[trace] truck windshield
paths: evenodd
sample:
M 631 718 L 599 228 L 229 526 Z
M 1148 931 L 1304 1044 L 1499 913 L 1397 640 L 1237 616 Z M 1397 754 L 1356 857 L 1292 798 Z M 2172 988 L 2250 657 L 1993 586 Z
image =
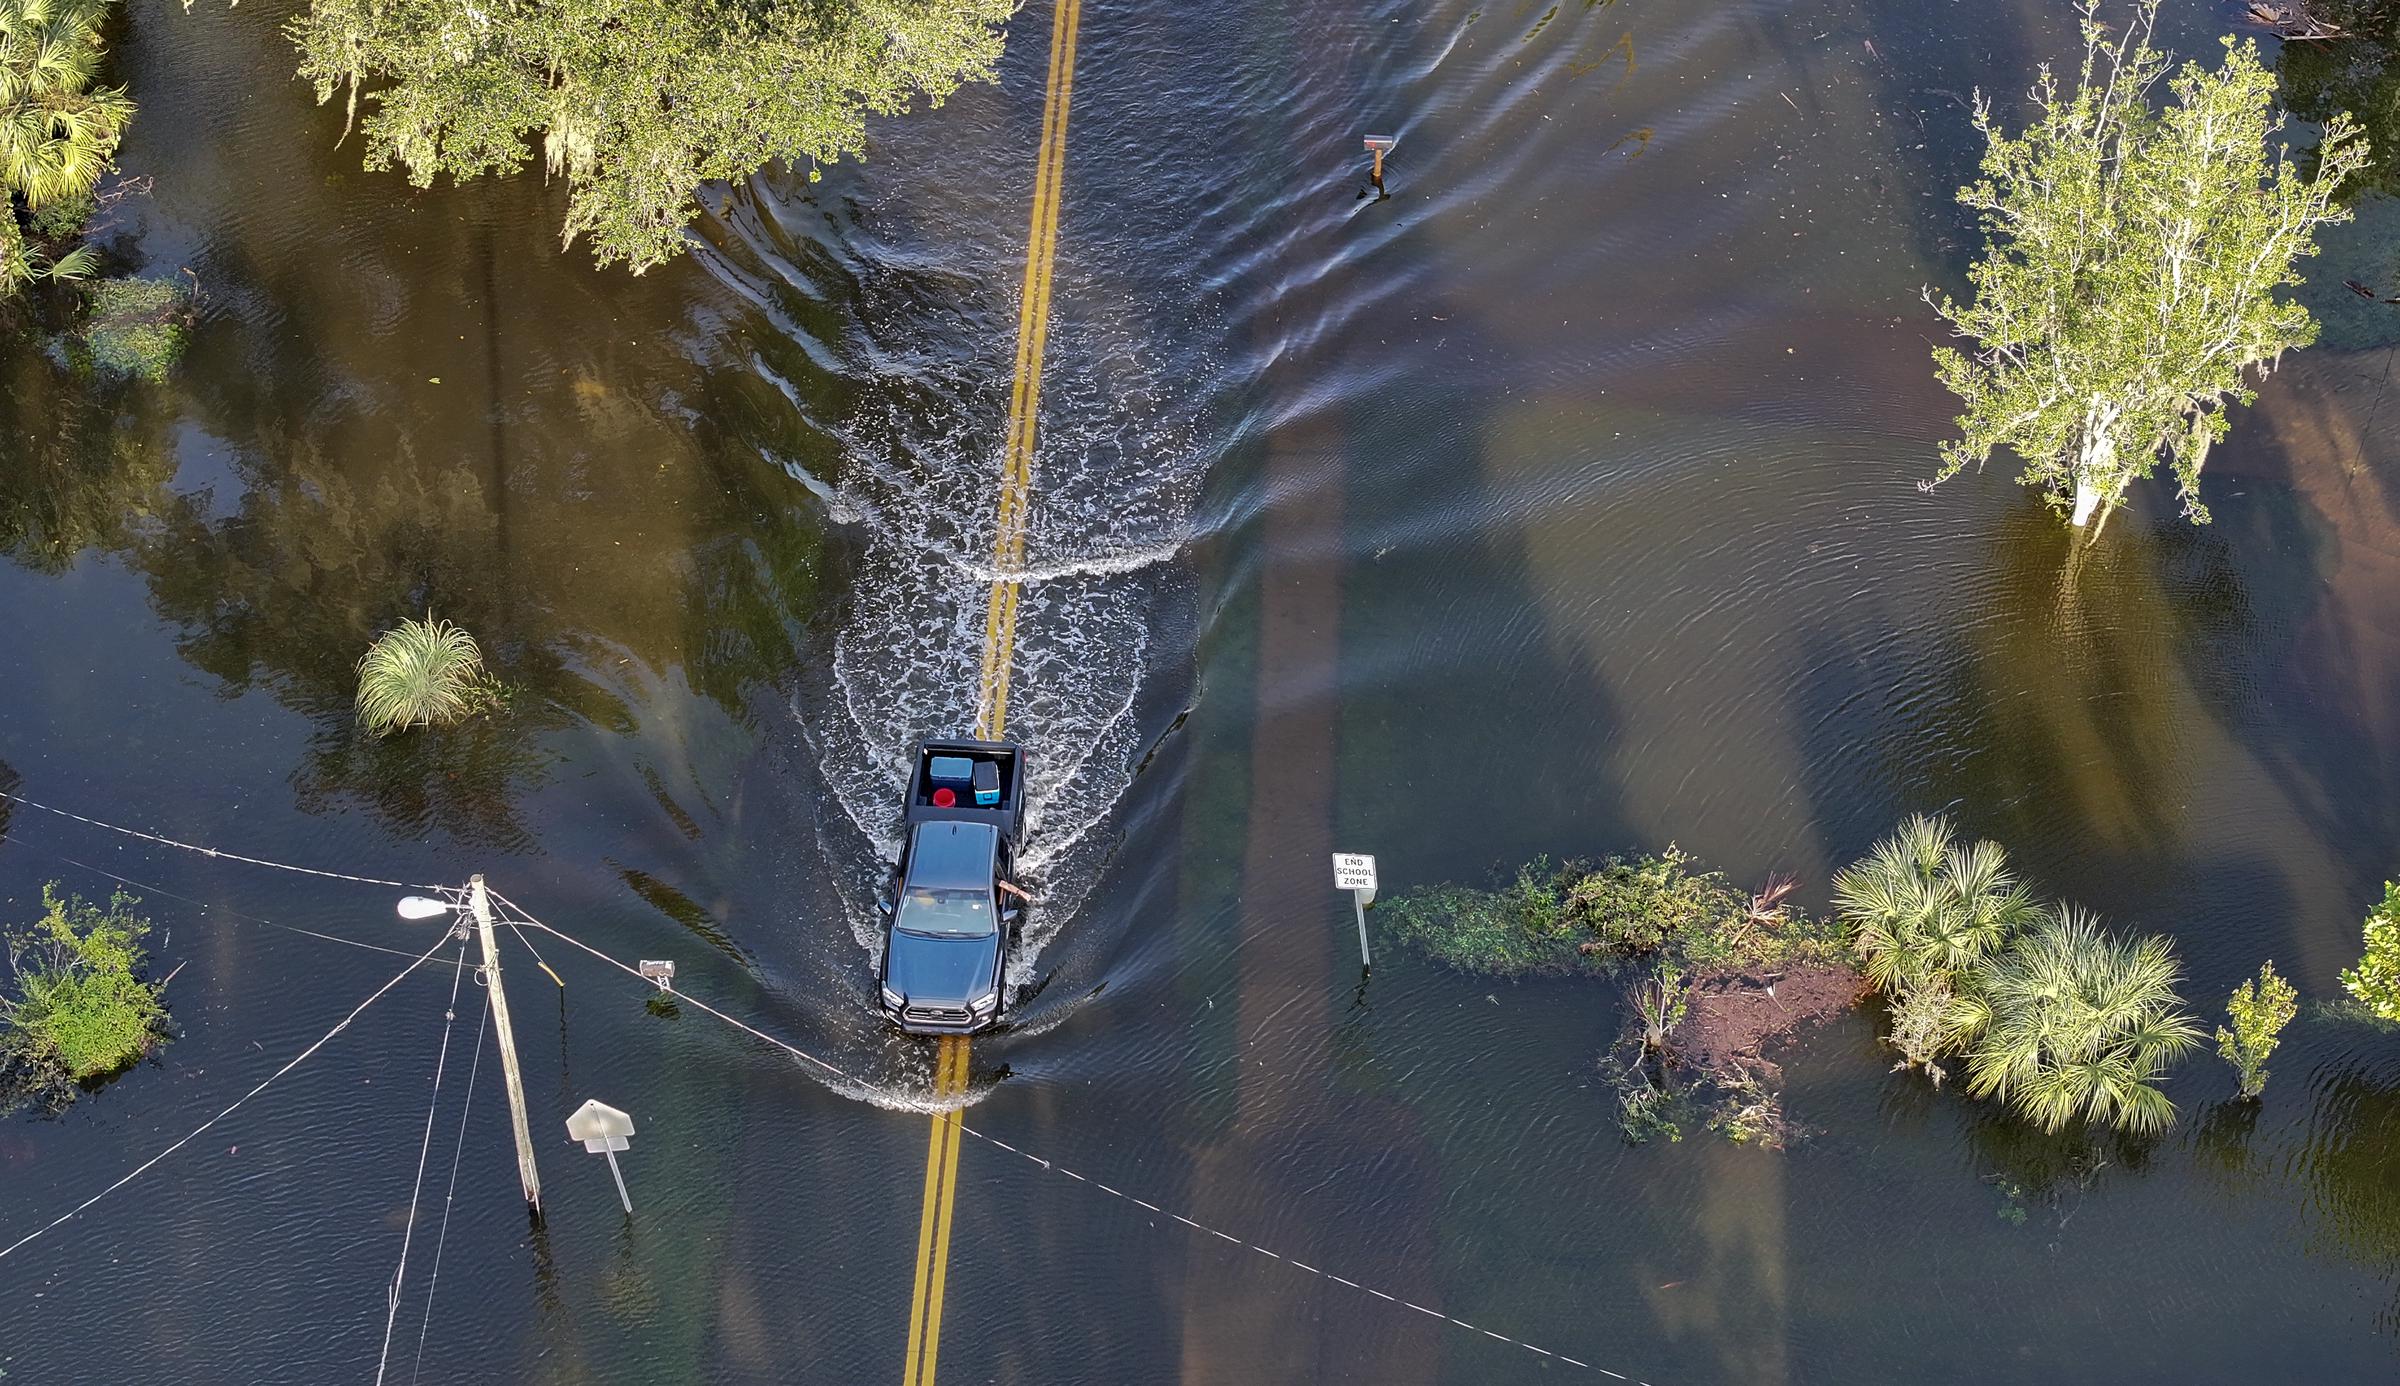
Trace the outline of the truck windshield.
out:
M 939 889 L 912 887 L 904 892 L 895 923 L 896 928 L 915 934 L 954 937 L 989 936 L 996 929 L 990 889 L 979 890 Z

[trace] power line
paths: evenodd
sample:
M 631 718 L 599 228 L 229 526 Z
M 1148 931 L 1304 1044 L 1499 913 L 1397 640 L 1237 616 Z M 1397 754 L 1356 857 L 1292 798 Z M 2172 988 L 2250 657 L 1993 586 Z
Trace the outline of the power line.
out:
M 463 1160 L 463 1145 L 480 1065 L 480 1055 L 491 1012 L 490 991 L 482 971 L 478 968 L 479 985 L 484 986 L 484 1001 L 470 1071 L 465 1090 L 440 1230 L 430 1272 L 419 1342 L 411 1376 L 411 1386 L 419 1380 L 441 1262 L 446 1244 L 447 1230 L 455 1200 L 456 1183 Z
M 427 961 L 449 939 L 447 934 L 366 998 L 330 1030 L 227 1107 L 178 1140 L 74 1208 L 0 1249 L 0 1260 L 81 1213 L 167 1158 L 314 1054 L 345 1029 L 372 1004 Z
M 236 861 L 304 875 L 406 889 L 435 889 L 439 887 L 302 866 L 212 848 L 106 822 L 44 804 L 13 792 L 0 790 L 0 799 L 4 799 L 91 826 L 211 857 Z
M 81 861 L 52 849 L 28 842 L 20 837 L 11 837 L 9 841 L 57 860 L 149 893 L 184 902 L 206 913 L 230 914 L 239 919 L 292 933 L 348 946 L 405 958 L 414 956 L 402 950 L 282 923 L 220 905 L 215 905 Z
M 689 1003 L 698 1009 L 761 1040 L 784 1050 L 847 1082 L 864 1084 L 862 1080 L 833 1064 L 756 1028 L 679 990 L 676 1000 Z M 552 935 L 566 943 L 643 981 L 645 986 L 656 986 L 634 968 L 544 923 L 503 895 L 486 887 L 488 894 L 517 915 L 522 923 Z
M 960 1121 L 958 1130 L 1036 1165 L 1237 1247 L 1247 1249 L 1293 1268 L 1483 1336 L 1574 1367 L 1597 1371 L 1615 1380 L 1648 1386 L 1652 1384 L 1509 1336 L 1325 1270 L 1166 1209 L 988 1135 Z M 864 1080 L 816 1056 L 730 1016 L 679 990 L 677 999 L 851 1083 L 870 1087 Z M 495 890 L 490 896 L 518 915 L 526 926 L 537 928 L 639 979 L 639 971 L 539 920 Z
M 451 993 L 444 1012 L 444 1025 L 416 1172 L 399 1261 L 387 1297 L 387 1324 L 378 1363 L 377 1384 L 383 1383 L 398 1308 L 404 1289 L 406 1268 L 413 1239 L 413 1228 L 441 1092 L 451 1034 L 455 1018 L 455 1004 L 459 986 L 465 974 L 463 964 L 465 945 L 462 940 Z

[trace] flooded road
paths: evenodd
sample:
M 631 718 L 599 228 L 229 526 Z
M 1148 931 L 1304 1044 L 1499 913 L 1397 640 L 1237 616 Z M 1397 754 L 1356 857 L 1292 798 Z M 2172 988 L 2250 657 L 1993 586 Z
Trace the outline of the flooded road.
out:
M 1376 852 L 1388 893 L 1558 856 L 1680 845 L 1746 883 L 1789 869 L 1806 900 L 1904 813 L 1949 807 L 2050 891 L 2175 939 L 2202 1013 L 2270 955 L 2310 1002 L 2331 1000 L 2400 833 L 2400 523 L 2386 389 L 2399 327 L 2318 293 L 2387 264 L 2394 215 L 2376 203 L 2308 268 L 2327 343 L 2290 359 L 2211 461 L 2206 530 L 2146 490 L 2070 574 L 2063 528 L 1997 470 L 1918 493 L 1951 426 L 1919 287 L 1961 284 L 1975 233 L 1949 194 L 1972 170 L 1971 92 L 2012 93 L 2074 42 L 2059 5 L 1564 3 L 1088 7 L 1082 16 L 1010 717 L 1040 767 L 1028 850 L 1044 905 L 1013 1026 L 975 1044 L 939 1364 L 945 1382 L 1469 1382 L 1615 1373 L 1646 1382 L 2381 1380 L 2400 1318 L 2400 1039 L 2303 1012 L 2255 1112 L 2205 1055 L 2177 1072 L 2175 1131 L 2097 1162 L 1889 1068 L 1865 1013 L 1819 1031 L 1785 1061 L 1797 1148 L 1623 1143 L 1598 1058 L 1619 1024 L 1608 988 L 1458 977 L 1391 946 L 1363 980 L 1326 852 Z M 555 245 L 564 191 L 531 178 L 422 192 L 367 173 L 291 70 L 282 3 L 215 11 L 136 0 L 114 52 L 142 107 L 120 161 L 155 184 L 126 229 L 155 269 L 196 274 L 207 314 L 170 385 L 112 392 L 63 379 L 32 344 L 0 356 L 0 789 L 179 839 L 373 878 L 442 883 L 479 871 L 528 911 L 617 958 L 675 958 L 681 988 L 854 1075 L 839 1081 L 533 934 L 563 990 L 505 940 L 551 1217 L 527 1233 L 492 1075 L 474 1106 L 430 1315 L 412 1269 L 395 1355 L 428 1381 L 897 1381 L 906 1343 L 933 1055 L 873 1015 L 870 886 L 896 847 L 890 806 L 908 740 L 972 723 L 1044 84 L 1046 4 L 1019 15 L 998 83 L 874 129 L 869 163 L 712 189 L 693 255 L 636 279 Z M 0 1370 L 23 1382 L 356 1380 L 372 1376 L 451 978 L 423 969 L 314 1060 L 152 1173 L 4 1261 Z M 64 1118 L 0 1123 L 0 1239 L 67 1210 L 271 1073 L 404 963 L 277 925 L 420 953 L 387 888 L 202 857 L 18 806 L 0 821 L 0 918 L 21 922 L 44 881 L 145 895 L 182 1038 Z M 352 664 L 378 629 L 429 608 L 474 630 L 514 693 L 502 715 L 376 743 L 351 727 Z M 554 1135 L 586 1097 L 633 1112 L 629 1222 L 601 1163 Z M 2170 15 L 2179 52 L 2207 52 L 2236 7 L 2194 3 Z M 1398 133 L 1384 201 L 1365 190 L 1366 133 Z

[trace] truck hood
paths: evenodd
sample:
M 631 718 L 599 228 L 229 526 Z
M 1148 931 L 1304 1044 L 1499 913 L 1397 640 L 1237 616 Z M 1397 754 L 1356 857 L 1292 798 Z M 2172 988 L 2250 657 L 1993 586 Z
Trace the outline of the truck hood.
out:
M 886 985 L 913 1003 L 963 1005 L 989 992 L 996 971 L 999 940 L 997 935 L 969 938 L 938 938 L 895 930 L 891 936 L 886 962 Z

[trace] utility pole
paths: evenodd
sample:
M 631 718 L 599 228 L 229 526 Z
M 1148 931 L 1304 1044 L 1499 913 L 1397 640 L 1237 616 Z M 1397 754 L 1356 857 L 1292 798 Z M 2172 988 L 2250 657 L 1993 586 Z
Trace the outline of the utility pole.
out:
M 478 928 L 486 983 L 494 1015 L 510 1109 L 523 1194 L 534 1218 L 541 1218 L 540 1182 L 530 1135 L 525 1098 L 511 1020 L 503 988 L 491 911 L 483 875 L 475 874 L 469 882 L 470 907 Z

